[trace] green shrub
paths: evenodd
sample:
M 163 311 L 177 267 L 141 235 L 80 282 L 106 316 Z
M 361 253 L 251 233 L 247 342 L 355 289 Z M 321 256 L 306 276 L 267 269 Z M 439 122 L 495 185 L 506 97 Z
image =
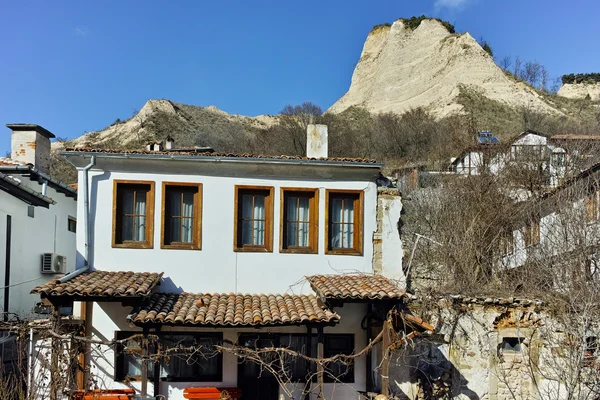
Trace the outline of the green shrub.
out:
M 600 83 L 600 73 L 588 73 L 584 74 L 568 74 L 562 76 L 562 83 L 565 84 L 591 83 Z
M 483 50 L 485 50 L 492 58 L 493 56 L 493 52 L 491 47 L 487 41 L 484 41 L 482 45 Z
M 451 34 L 455 33 L 455 26 L 450 23 L 441 19 L 428 17 L 424 15 L 419 16 L 414 16 L 409 19 L 400 18 L 404 23 L 407 28 L 414 30 L 420 25 L 423 20 L 429 19 L 433 19 L 441 23 Z
M 372 32 L 379 29 L 387 27 L 391 27 L 391 24 L 389 23 L 384 23 L 382 24 L 378 24 L 374 26 L 371 30 L 371 32 Z

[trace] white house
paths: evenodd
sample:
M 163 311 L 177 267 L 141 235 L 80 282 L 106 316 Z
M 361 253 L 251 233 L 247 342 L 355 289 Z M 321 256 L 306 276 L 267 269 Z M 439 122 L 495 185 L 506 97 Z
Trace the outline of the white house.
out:
M 474 146 L 467 149 L 451 162 L 450 169 L 454 173 L 462 175 L 478 175 L 485 171 L 497 175 L 506 172 L 508 168 L 516 168 L 520 170 L 529 170 L 541 173 L 544 179 L 543 186 L 556 187 L 566 175 L 567 153 L 564 148 L 560 147 L 550 140 L 550 136 L 532 130 L 528 130 L 515 137 L 506 145 L 495 142 L 481 142 Z
M 400 196 L 393 189 L 377 187 L 377 181 L 382 165 L 371 160 L 327 157 L 327 126 L 311 125 L 308 130 L 307 157 L 221 154 L 205 149 L 175 149 L 170 139 L 165 150 L 159 143 L 144 151 L 116 151 L 72 148 L 62 154 L 79 170 L 77 236 L 78 270 L 59 281 L 40 286 L 33 290 L 57 306 L 74 306 L 74 313 L 86 321 L 87 334 L 99 339 L 126 338 L 136 333 L 159 335 L 165 348 L 178 344 L 212 346 L 219 342 L 251 347 L 286 346 L 312 356 L 356 353 L 381 331 L 382 315 L 404 299 L 401 244 L 398 229 L 401 207 Z M 312 367 L 302 360 L 289 364 L 290 383 L 285 388 L 257 365 L 230 352 L 215 353 L 213 357 L 171 358 L 169 363 L 156 362 L 145 367 L 138 357 L 110 351 L 88 357 L 88 386 L 102 389 L 131 388 L 140 394 L 153 393 L 170 399 L 183 399 L 185 388 L 198 387 L 241 388 L 244 399 L 274 399 L 318 396 L 304 377 Z M 381 375 L 377 358 L 369 353 L 354 360 L 350 368 L 333 365 L 323 376 L 326 399 L 354 399 L 358 393 L 376 389 Z M 413 329 L 427 329 L 426 324 L 416 324 Z
M 4 320 L 22 320 L 34 317 L 34 307 L 39 300 L 39 296 L 30 294 L 31 288 L 56 278 L 57 274 L 75 270 L 76 250 L 76 190 L 52 178 L 47 174 L 50 160 L 50 140 L 55 135 L 40 126 L 27 124 L 9 124 L 8 126 L 12 131 L 11 158 L 0 157 L 0 274 L 1 278 L 0 303 Z

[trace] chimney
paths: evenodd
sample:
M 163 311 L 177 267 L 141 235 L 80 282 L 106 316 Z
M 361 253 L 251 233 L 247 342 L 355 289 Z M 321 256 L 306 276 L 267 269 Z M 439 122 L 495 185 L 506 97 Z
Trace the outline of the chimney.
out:
M 307 128 L 307 141 L 306 156 L 310 158 L 328 158 L 328 130 L 327 125 L 317 124 L 309 124 Z
M 11 159 L 22 162 L 27 164 L 31 164 L 42 173 L 48 173 L 49 171 L 51 152 L 50 139 L 55 138 L 54 134 L 40 126 L 35 124 L 7 124 L 6 126 L 12 130 L 11 145 Z
M 174 140 L 169 134 L 165 140 L 165 148 L 166 150 L 170 150 L 174 149 Z

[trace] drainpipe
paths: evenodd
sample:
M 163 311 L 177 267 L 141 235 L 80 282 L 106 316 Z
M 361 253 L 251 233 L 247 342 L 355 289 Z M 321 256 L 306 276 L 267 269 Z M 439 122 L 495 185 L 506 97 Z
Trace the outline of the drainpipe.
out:
M 48 181 L 44 179 L 42 183 L 42 195 L 45 196 L 46 196 L 47 193 Z
M 33 328 L 30 328 L 29 339 L 29 344 L 28 371 L 27 394 L 28 399 L 32 398 L 33 380 L 34 375 L 32 370 L 33 368 L 33 341 L 34 333 Z
M 84 247 L 84 254 L 85 264 L 83 268 L 77 269 L 57 280 L 57 283 L 62 283 L 71 279 L 89 270 L 91 266 L 89 262 L 89 251 L 91 232 L 89 224 L 89 170 L 95 166 L 96 160 L 95 156 L 92 156 L 89 164 L 83 168 L 84 177 L 82 189 L 84 198 L 84 210 L 83 214 L 84 222 L 84 236 L 85 240 Z

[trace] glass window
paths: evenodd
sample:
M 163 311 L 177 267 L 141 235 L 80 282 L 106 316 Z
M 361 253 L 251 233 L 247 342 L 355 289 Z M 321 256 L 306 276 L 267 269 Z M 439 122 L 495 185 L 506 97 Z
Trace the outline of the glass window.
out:
M 328 229 L 327 242 L 327 252 L 332 253 L 361 254 L 362 250 L 362 192 L 342 192 L 328 191 L 328 206 L 327 225 Z
M 67 227 L 70 232 L 76 233 L 76 219 L 72 217 L 69 216 L 68 219 L 68 225 Z
M 195 249 L 200 249 L 201 223 L 201 184 L 179 184 L 163 183 L 163 207 L 164 211 L 163 220 L 163 231 L 162 248 L 168 248 Z
M 281 250 L 284 252 L 293 252 L 316 253 L 318 249 L 318 189 L 283 189 L 282 224 L 282 241 Z
M 114 221 L 113 244 L 117 247 L 138 247 L 147 248 L 152 247 L 153 207 L 153 193 L 154 183 L 131 183 L 120 181 L 115 181 L 115 208 Z
M 329 334 L 324 336 L 324 357 L 327 358 L 332 357 L 337 354 L 351 355 L 354 350 L 354 336 L 347 334 Z M 325 382 L 334 382 L 339 381 L 347 383 L 350 383 L 354 382 L 354 364 L 353 360 L 348 360 L 329 364 L 325 369 Z
M 236 187 L 236 193 L 237 205 L 235 230 L 235 250 L 256 251 L 272 251 L 272 196 L 273 188 L 256 188 Z

